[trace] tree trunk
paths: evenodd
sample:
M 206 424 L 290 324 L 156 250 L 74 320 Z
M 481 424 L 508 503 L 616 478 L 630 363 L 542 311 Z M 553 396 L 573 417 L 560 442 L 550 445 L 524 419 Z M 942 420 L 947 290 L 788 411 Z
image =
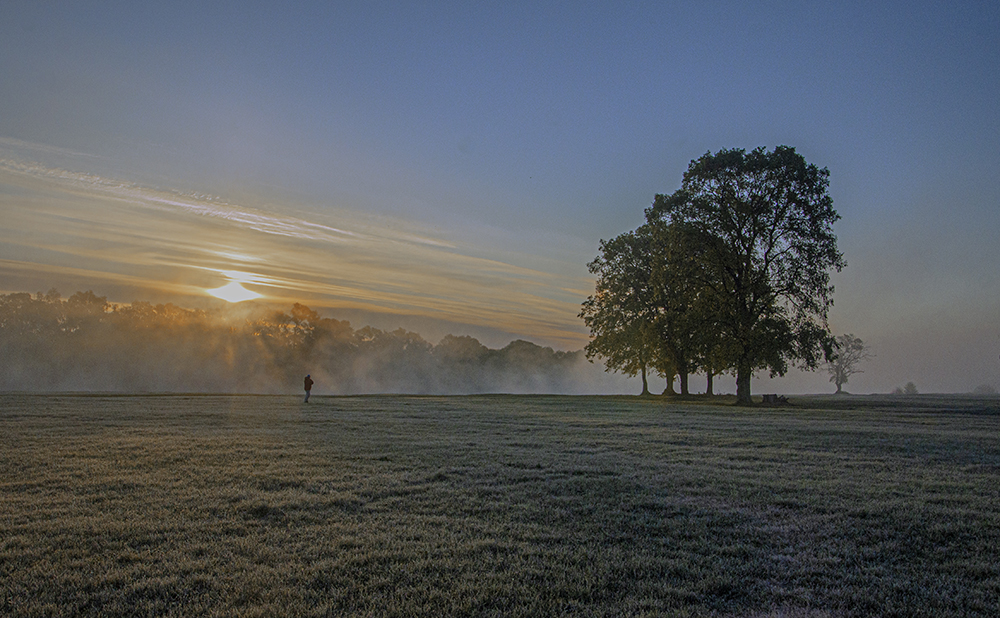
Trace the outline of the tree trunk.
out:
M 714 374 L 711 370 L 707 370 L 707 378 L 706 395 L 710 396 L 714 395 L 713 389 L 714 389 L 713 383 L 714 381 Z
M 642 365 L 641 368 L 642 390 L 641 396 L 648 396 L 652 393 L 648 390 L 648 385 L 645 365 Z
M 680 372 L 678 373 L 681 391 L 681 395 L 685 396 L 689 394 L 688 383 L 688 372 Z
M 674 378 L 674 374 L 669 374 L 671 375 L 666 376 L 666 386 L 663 392 L 663 395 L 669 395 L 671 396 L 676 395 L 673 385 Z
M 749 367 L 740 367 L 737 371 L 737 405 L 743 405 L 748 406 L 752 405 L 751 390 L 751 382 L 752 372 Z

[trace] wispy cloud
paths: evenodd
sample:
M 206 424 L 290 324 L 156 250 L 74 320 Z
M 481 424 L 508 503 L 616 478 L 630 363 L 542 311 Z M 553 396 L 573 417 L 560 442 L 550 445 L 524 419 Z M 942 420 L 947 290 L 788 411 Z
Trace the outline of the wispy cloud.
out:
M 38 155 L 47 156 L 57 156 L 78 159 L 101 159 L 101 156 L 75 151 L 70 149 L 20 140 L 13 138 L 0 136 L 0 148 L 10 156 L 30 159 L 37 158 Z
M 261 232 L 309 240 L 332 241 L 359 237 L 356 233 L 291 217 L 271 214 L 252 208 L 227 203 L 219 198 L 203 194 L 187 194 L 160 190 L 97 175 L 47 167 L 37 163 L 6 158 L 0 160 L 0 170 L 31 177 L 38 180 L 58 182 L 68 189 L 101 193 L 110 198 L 128 201 L 140 207 L 170 211 L 183 211 L 202 216 L 223 219 L 238 225 Z

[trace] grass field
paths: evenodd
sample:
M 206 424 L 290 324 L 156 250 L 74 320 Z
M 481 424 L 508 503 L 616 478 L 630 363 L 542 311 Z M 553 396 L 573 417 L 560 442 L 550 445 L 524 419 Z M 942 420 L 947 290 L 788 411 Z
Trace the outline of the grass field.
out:
M 625 397 L 314 397 L 307 406 L 298 397 L 178 395 L 125 396 L 0 394 L 0 616 L 619 616 L 996 616 L 1000 610 L 1000 400 L 963 398 L 793 398 L 792 407 L 743 409 L 700 402 L 673 403 Z

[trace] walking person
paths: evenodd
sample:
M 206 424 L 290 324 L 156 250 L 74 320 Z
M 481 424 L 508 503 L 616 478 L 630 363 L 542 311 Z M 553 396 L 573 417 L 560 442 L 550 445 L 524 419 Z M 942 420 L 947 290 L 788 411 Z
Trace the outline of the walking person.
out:
M 311 392 L 311 389 L 314 383 L 310 375 L 307 374 L 304 379 L 305 398 L 304 402 L 308 404 L 310 396 Z

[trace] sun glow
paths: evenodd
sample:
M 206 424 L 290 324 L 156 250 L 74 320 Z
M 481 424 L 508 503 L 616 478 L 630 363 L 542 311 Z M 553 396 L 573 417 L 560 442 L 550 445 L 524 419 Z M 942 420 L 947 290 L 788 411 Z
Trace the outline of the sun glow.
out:
M 216 289 L 206 290 L 208 294 L 231 303 L 236 303 L 261 297 L 261 294 L 246 289 L 239 283 L 234 281 L 226 285 Z

